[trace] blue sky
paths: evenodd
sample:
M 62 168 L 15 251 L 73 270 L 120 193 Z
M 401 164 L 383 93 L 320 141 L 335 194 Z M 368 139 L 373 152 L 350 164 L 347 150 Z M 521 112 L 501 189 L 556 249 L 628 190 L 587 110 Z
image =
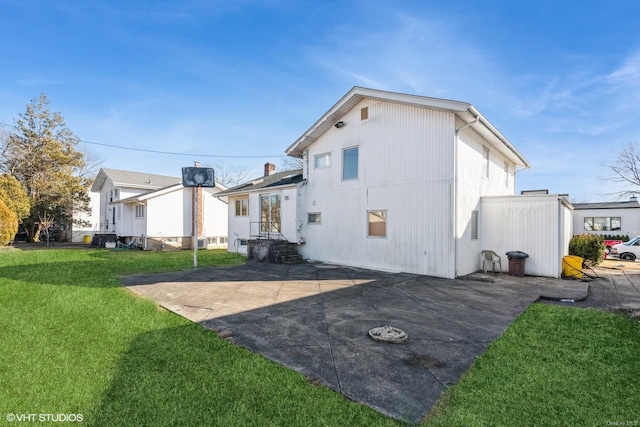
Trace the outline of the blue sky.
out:
M 284 150 L 354 85 L 470 102 L 525 155 L 533 167 L 517 175 L 517 190 L 546 188 L 555 193 L 569 193 L 573 201 L 600 201 L 612 189 L 602 165 L 627 144 L 640 141 L 640 35 L 637 31 L 640 2 L 634 1 L 412 1 L 218 1 L 190 0 L 176 1 L 0 0 L 0 123 L 12 124 L 31 99 L 44 92 L 51 102 L 50 110 L 61 112 L 71 130 L 83 141 L 141 149 L 182 153 L 186 156 L 147 153 L 83 143 L 101 158 L 103 167 L 179 176 L 181 168 L 199 160 L 204 166 L 237 166 L 259 175 L 266 160 L 280 165 Z

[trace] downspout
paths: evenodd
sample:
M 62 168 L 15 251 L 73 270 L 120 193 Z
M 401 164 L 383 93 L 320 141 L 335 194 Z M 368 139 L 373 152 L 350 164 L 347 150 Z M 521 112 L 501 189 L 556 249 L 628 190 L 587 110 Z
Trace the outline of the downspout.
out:
M 453 178 L 454 182 L 453 187 L 454 188 L 452 196 L 453 220 L 454 221 L 453 226 L 454 254 L 454 278 L 458 276 L 458 243 L 457 228 L 458 214 L 457 207 L 458 185 L 458 151 L 459 133 L 466 128 L 471 126 L 479 121 L 480 117 L 478 114 L 471 122 L 467 123 L 459 128 L 455 129 L 454 146 L 453 153 L 454 159 Z

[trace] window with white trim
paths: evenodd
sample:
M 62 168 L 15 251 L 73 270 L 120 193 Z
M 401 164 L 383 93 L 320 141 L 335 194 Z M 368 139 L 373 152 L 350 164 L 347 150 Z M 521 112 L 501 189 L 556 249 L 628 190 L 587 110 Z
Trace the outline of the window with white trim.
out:
M 247 199 L 238 199 L 240 200 L 235 200 L 235 215 L 238 216 L 248 216 L 248 208 L 249 200 Z
M 478 238 L 478 211 L 472 211 L 471 216 L 471 239 L 473 240 L 477 240 Z
M 314 166 L 316 169 L 321 168 L 325 168 L 330 166 L 330 153 L 323 153 L 325 154 L 321 154 L 314 156 Z
M 382 210 L 380 211 L 367 211 L 368 233 L 368 237 L 387 237 L 387 210 Z
M 145 214 L 145 205 L 141 204 L 139 204 L 135 206 L 135 217 L 136 219 L 140 219 L 144 218 Z
M 489 176 L 489 149 L 485 147 L 483 147 L 483 157 L 482 172 L 482 176 L 486 178 L 490 177 Z
M 359 147 L 351 147 L 343 150 L 343 157 L 342 178 L 343 180 L 356 179 L 358 178 L 358 167 Z
M 311 224 L 320 224 L 321 222 L 321 213 L 308 213 L 308 223 Z
M 504 164 L 505 182 L 505 186 L 508 187 L 509 185 L 509 166 L 508 162 L 505 161 Z

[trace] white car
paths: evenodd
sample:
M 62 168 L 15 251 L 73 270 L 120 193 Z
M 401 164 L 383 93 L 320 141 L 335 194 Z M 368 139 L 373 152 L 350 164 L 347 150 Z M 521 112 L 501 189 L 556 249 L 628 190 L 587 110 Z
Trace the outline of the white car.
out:
M 609 252 L 608 257 L 618 258 L 622 260 L 627 260 L 634 261 L 640 257 L 640 236 L 637 236 L 627 242 L 619 244 L 614 245 Z

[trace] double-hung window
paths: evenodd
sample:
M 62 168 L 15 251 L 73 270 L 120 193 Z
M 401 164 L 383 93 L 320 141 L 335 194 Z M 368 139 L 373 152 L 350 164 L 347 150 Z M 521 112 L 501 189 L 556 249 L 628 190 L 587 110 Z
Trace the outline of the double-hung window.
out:
M 135 206 L 135 218 L 138 219 L 144 218 L 145 214 L 145 205 L 141 204 L 139 204 Z
M 235 201 L 235 215 L 238 216 L 248 216 L 248 206 L 249 200 L 247 199 L 240 199 Z

